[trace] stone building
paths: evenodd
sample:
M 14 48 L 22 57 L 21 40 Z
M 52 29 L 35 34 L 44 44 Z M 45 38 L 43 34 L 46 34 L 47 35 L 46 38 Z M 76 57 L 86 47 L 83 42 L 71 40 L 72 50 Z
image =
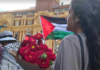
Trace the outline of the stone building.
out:
M 28 35 L 33 35 L 37 33 L 41 33 L 42 32 L 41 23 L 40 25 L 39 15 L 49 16 L 56 17 L 57 17 L 58 14 L 58 17 L 66 17 L 68 14 L 69 6 L 71 5 L 63 5 L 63 2 L 60 6 L 59 3 L 61 1 L 57 0 L 36 0 L 36 7 L 31 8 L 27 9 L 20 10 L 8 11 L 0 12 L 0 26 L 4 25 L 8 26 L 3 28 L 0 30 L 0 32 L 7 30 L 9 30 L 13 32 L 15 38 L 19 40 L 20 42 L 22 41 L 24 36 L 27 29 L 30 29 L 30 32 L 26 35 L 30 36 Z M 53 49 L 55 45 L 55 41 L 53 40 L 46 40 L 45 42 L 49 47 Z

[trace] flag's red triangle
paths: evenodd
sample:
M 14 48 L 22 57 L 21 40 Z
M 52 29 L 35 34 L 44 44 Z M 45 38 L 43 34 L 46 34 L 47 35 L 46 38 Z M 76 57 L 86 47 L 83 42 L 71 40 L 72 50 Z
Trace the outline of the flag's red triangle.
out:
M 40 17 L 42 26 L 44 37 L 44 39 L 54 30 L 55 26 L 50 22 L 41 16 Z
M 28 40 L 30 38 L 26 36 L 25 35 L 25 40 Z

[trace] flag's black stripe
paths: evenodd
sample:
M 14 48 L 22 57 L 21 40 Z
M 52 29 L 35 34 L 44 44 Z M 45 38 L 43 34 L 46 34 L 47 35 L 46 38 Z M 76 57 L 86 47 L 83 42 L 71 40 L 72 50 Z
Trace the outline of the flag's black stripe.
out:
M 58 24 L 67 24 L 65 18 L 52 17 L 42 16 L 44 18 L 50 22 Z

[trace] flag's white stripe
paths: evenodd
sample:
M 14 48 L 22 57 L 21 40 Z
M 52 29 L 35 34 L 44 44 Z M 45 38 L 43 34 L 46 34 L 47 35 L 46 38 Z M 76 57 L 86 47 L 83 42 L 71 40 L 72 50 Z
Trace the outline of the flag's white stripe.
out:
M 52 30 L 55 31 L 59 31 L 68 32 L 72 32 L 70 31 L 64 30 L 56 29 Z
M 66 31 L 66 27 L 59 27 L 57 26 L 54 28 L 59 29 L 65 29 Z
M 66 30 L 66 27 L 62 28 L 63 27 L 55 27 L 54 29 Z
M 62 28 L 66 28 L 68 26 L 56 26 L 54 27 Z
M 67 31 L 66 28 L 62 28 L 56 27 L 55 26 L 54 31 L 60 31 L 69 32 L 71 31 Z
M 67 26 L 67 24 L 61 24 L 51 23 L 56 27 L 62 27 L 66 28 Z
M 53 31 L 62 31 L 66 32 L 70 32 L 72 31 L 68 31 L 66 30 L 67 24 L 60 24 L 52 23 L 55 27 Z

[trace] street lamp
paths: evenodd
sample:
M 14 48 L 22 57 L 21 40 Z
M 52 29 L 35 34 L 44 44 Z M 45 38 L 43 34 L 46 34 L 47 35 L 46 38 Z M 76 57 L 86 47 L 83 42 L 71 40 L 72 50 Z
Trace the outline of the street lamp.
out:
M 2 28 L 7 27 L 5 22 L 4 25 L 0 25 L 0 31 L 1 29 Z

